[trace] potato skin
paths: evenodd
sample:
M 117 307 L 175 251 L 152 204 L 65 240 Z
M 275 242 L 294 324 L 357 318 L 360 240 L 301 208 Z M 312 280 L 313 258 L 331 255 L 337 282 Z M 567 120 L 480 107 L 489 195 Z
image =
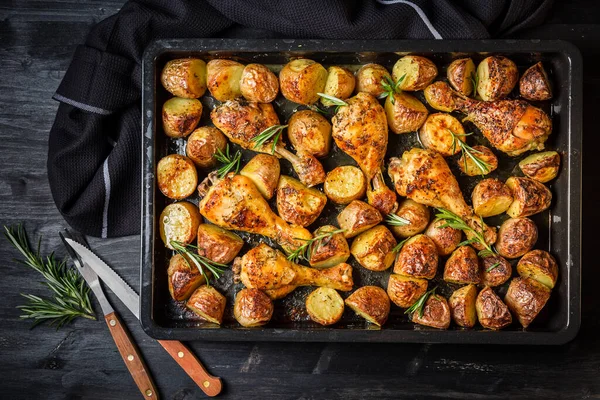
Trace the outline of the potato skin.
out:
M 242 238 L 232 232 L 211 224 L 201 223 L 198 228 L 197 241 L 198 253 L 203 256 L 215 262 L 223 264 L 229 264 L 237 255 L 245 243 Z
M 516 65 L 508 58 L 501 56 L 491 56 L 486 58 L 478 65 L 477 70 L 478 84 L 477 93 L 482 100 L 487 101 L 492 101 L 504 98 L 510 93 L 515 86 L 518 80 L 518 71 Z
M 479 293 L 476 300 L 476 308 L 478 320 L 483 327 L 487 329 L 498 330 L 504 328 L 512 323 L 512 317 L 506 305 L 495 293 L 492 288 L 487 287 L 482 290 Z
M 244 166 L 240 172 L 240 174 L 250 179 L 255 185 L 265 199 L 270 200 L 274 195 L 276 191 L 280 176 L 280 165 L 279 160 L 275 156 L 267 154 L 257 154 Z
M 350 249 L 351 253 L 359 264 L 365 268 L 372 271 L 383 271 L 387 269 L 394 263 L 395 255 L 391 250 L 396 246 L 397 242 L 391 232 L 384 225 L 378 225 L 358 235 L 353 241 Z
M 414 278 L 396 274 L 390 274 L 387 287 L 387 293 L 391 301 L 399 307 L 404 308 L 409 308 L 427 291 L 428 283 L 427 279 Z
M 453 61 L 447 68 L 447 78 L 451 86 L 457 91 L 465 96 L 469 96 L 473 91 L 473 81 L 476 71 L 475 64 L 471 58 L 461 58 Z
M 454 291 L 448 301 L 452 318 L 456 324 L 462 327 L 470 328 L 474 327 L 477 321 L 476 307 L 475 306 L 477 294 L 477 287 L 473 284 L 469 284 Z
M 555 151 L 548 151 L 544 152 L 532 154 L 520 161 L 519 166 L 521 170 L 526 176 L 539 182 L 545 183 L 557 177 L 560 166 L 560 155 Z
M 495 247 L 499 254 L 504 257 L 510 259 L 520 257 L 533 248 L 537 240 L 538 234 L 537 227 L 533 221 L 524 217 L 519 218 L 508 218 L 500 227 Z
M 396 215 L 409 221 L 409 224 L 402 226 L 389 226 L 390 229 L 396 237 L 403 238 L 408 238 L 424 231 L 429 223 L 430 217 L 430 211 L 428 207 L 410 199 L 406 198 L 399 205 L 395 213 Z
M 414 312 L 411 316 L 411 320 L 412 322 L 438 329 L 446 329 L 449 327 L 451 320 L 451 312 L 447 300 L 443 297 L 433 293 L 426 301 L 423 307 L 423 314 L 421 317 L 419 312 Z
M 202 114 L 203 107 L 201 102 L 196 99 L 190 99 L 177 97 L 173 97 L 163 104 L 162 113 L 163 129 L 166 135 L 173 138 L 179 138 L 187 136 L 195 129 L 199 122 Z
M 257 289 L 251 288 L 245 288 L 237 292 L 234 303 L 234 317 L 239 324 L 245 327 L 256 327 L 264 325 L 271 320 L 274 309 L 273 301 L 263 292 Z
M 462 238 L 462 231 L 448 226 L 443 227 L 446 223 L 443 219 L 436 219 L 431 222 L 424 233 L 427 236 L 433 241 L 440 256 L 446 256 L 451 254 L 458 246 Z
M 443 275 L 443 279 L 448 282 L 460 284 L 479 284 L 481 281 L 481 275 L 478 256 L 473 248 L 469 246 L 461 246 L 456 249 L 448 259 L 446 262 Z
M 523 327 L 527 328 L 543 308 L 549 299 L 551 292 L 549 288 L 533 279 L 525 277 L 517 277 L 512 279 L 508 289 L 504 300 L 509 309 L 515 314 Z
M 227 138 L 217 128 L 211 127 L 202 127 L 193 131 L 187 140 L 186 151 L 187 157 L 193 161 L 196 166 L 203 168 L 214 167 L 217 163 L 215 155 L 219 151 L 224 152 L 227 145 Z
M 317 157 L 324 157 L 330 153 L 332 140 L 331 133 L 332 128 L 330 123 L 323 115 L 311 110 L 302 110 L 294 113 L 288 123 L 287 133 L 290 141 L 296 150 L 300 150 Z
M 378 64 L 374 64 L 370 63 L 362 66 L 356 73 L 356 92 L 365 92 L 370 94 L 375 97 L 381 96 L 385 91 L 381 83 L 381 82 L 391 78 L 390 74 L 385 67 Z
M 442 81 L 438 81 L 431 84 L 424 89 L 423 93 L 428 104 L 433 108 L 440 111 L 446 112 L 450 112 L 454 111 L 457 107 L 456 107 L 454 95 L 452 94 L 451 90 L 447 90 L 449 85 Z
M 197 268 L 189 266 L 193 263 L 188 264 L 182 255 L 176 253 L 170 260 L 167 272 L 168 278 L 168 285 L 170 294 L 173 299 L 177 301 L 187 300 L 195 290 L 201 285 L 206 283 L 206 279 Z
M 312 60 L 304 59 L 297 59 L 291 61 L 284 66 L 279 75 L 280 85 L 281 91 L 285 98 L 293 102 L 300 104 L 309 105 L 318 101 L 320 97 L 317 93 L 324 91 L 327 78 L 327 70 L 320 64 Z
M 384 106 L 389 127 L 394 133 L 399 134 L 416 131 L 422 126 L 426 119 L 428 114 L 427 108 L 415 97 L 405 92 L 395 93 L 387 98 Z
M 506 184 L 511 190 L 513 195 L 513 201 L 507 211 L 507 214 L 512 217 L 525 217 L 539 213 L 550 207 L 552 198 L 552 194 L 546 186 L 539 182 L 527 177 L 511 177 L 507 179 Z
M 313 223 L 321 213 L 325 206 L 327 201 L 327 196 L 317 189 L 306 187 L 303 183 L 296 179 L 285 175 L 281 175 L 278 184 L 276 200 L 279 216 L 289 223 L 305 227 Z
M 552 91 L 545 69 L 540 61 L 526 70 L 519 81 L 519 90 L 522 97 L 531 101 L 542 101 L 552 99 Z
M 363 172 L 356 166 L 339 166 L 327 173 L 323 188 L 328 198 L 336 204 L 349 204 L 352 200 L 357 200 L 364 197 L 366 191 L 367 183 Z
M 482 270 L 482 284 L 490 287 L 494 287 L 502 285 L 509 280 L 512 274 L 512 266 L 506 259 L 498 255 L 494 255 L 481 258 Z M 499 264 L 493 268 L 491 267 L 497 264 Z
M 313 268 L 328 268 L 347 261 L 350 256 L 350 249 L 347 241 L 343 234 L 344 233 L 338 233 L 321 241 L 320 245 L 313 246 L 310 254 L 309 263 Z M 338 228 L 332 225 L 326 225 L 320 227 L 313 232 L 313 237 L 316 237 L 322 234 L 338 230 Z
M 405 91 L 415 91 L 422 90 L 430 84 L 434 80 L 438 73 L 437 68 L 433 62 L 425 57 L 413 55 L 408 55 L 399 59 L 395 64 L 392 71 L 392 78 L 395 83 L 404 76 L 403 82 L 399 85 L 399 89 Z
M 240 84 L 242 76 L 244 70 L 244 66 L 236 61 L 223 59 L 216 59 L 208 62 L 207 67 L 207 87 L 213 97 L 222 102 L 235 99 L 242 96 L 242 93 L 240 89 Z
M 396 260 L 393 272 L 397 274 L 418 278 L 433 279 L 436 275 L 438 264 L 438 256 L 436 247 L 433 241 L 427 236 L 420 234 L 409 239 L 403 246 Z
M 308 295 L 305 303 L 307 312 L 310 316 L 311 320 L 325 326 L 331 325 L 340 321 L 344 311 L 344 301 L 337 291 L 331 288 L 319 287 Z
M 382 221 L 382 217 L 378 210 L 364 202 L 357 200 L 353 200 L 341 211 L 337 218 L 337 222 L 341 229 L 345 229 L 344 236 L 347 238 L 351 238 L 373 227 Z
M 203 319 L 210 322 L 221 325 L 221 323 L 226 304 L 226 298 L 213 287 L 212 286 L 202 285 L 191 295 L 186 304 L 187 308 L 188 308 Z
M 548 252 L 541 250 L 532 250 L 525 254 L 519 261 L 517 265 L 517 271 L 519 275 L 525 278 L 531 278 L 541 283 L 551 289 L 554 287 L 558 278 L 558 266 L 553 256 Z
M 382 326 L 387 320 L 390 309 L 390 301 L 387 294 L 382 288 L 375 286 L 363 286 L 358 289 L 347 298 L 346 297 L 345 303 L 360 316 L 364 318 L 368 321 L 378 326 Z
M 458 143 L 455 143 L 451 131 L 456 135 L 456 139 L 465 142 L 464 136 L 465 134 L 464 128 L 460 122 L 456 118 L 449 114 L 445 113 L 435 113 L 429 115 L 419 130 L 419 139 L 425 148 L 436 151 L 444 156 L 451 156 L 460 152 L 461 149 Z
M 172 240 L 181 242 L 185 244 L 191 243 L 196 237 L 201 218 L 198 207 L 192 203 L 185 201 L 179 202 L 167 205 L 159 217 L 159 230 L 161 238 L 168 249 L 173 249 L 170 243 Z
M 498 158 L 488 147 L 480 145 L 476 145 L 471 147 L 478 152 L 473 155 L 489 165 L 485 172 L 480 169 L 471 158 L 463 153 L 457 162 L 460 170 L 468 176 L 477 176 L 486 175 L 497 169 L 498 165 Z
M 472 203 L 475 214 L 485 218 L 501 214 L 507 210 L 512 202 L 513 201 L 512 192 L 504 182 L 494 178 L 488 178 L 479 181 L 473 190 L 472 195 Z
M 164 157 L 158 162 L 156 169 L 157 184 L 161 192 L 170 199 L 179 200 L 186 198 L 195 192 L 198 182 L 198 178 L 196 168 L 193 162 L 187 157 L 177 154 L 172 154 Z
M 178 59 L 167 62 L 161 73 L 161 83 L 165 89 L 175 96 L 185 98 L 198 98 L 205 94 L 206 88 L 206 64 L 203 60 L 191 58 Z
M 268 68 L 261 64 L 249 64 L 244 67 L 241 75 L 241 79 L 239 84 L 241 93 L 248 101 L 263 103 L 271 103 L 276 97 L 279 90 L 279 82 L 277 76 Z
M 328 68 L 328 74 L 324 91 L 325 94 L 344 100 L 351 96 L 355 88 L 356 80 L 352 72 L 344 67 L 336 66 L 332 66 Z M 325 98 L 321 98 L 321 103 L 325 106 L 330 106 L 334 105 L 331 101 Z

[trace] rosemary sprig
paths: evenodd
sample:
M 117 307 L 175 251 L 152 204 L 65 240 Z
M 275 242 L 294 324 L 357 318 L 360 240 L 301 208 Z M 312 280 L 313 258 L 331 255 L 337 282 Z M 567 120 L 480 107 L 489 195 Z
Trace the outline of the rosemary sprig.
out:
M 316 93 L 320 96 L 332 102 L 336 107 L 334 112 L 337 113 L 337 112 L 341 106 L 346 106 L 349 104 L 346 102 L 336 97 L 322 93 Z
M 419 314 L 419 318 L 423 316 L 424 308 L 426 302 L 430 296 L 435 294 L 437 287 L 434 287 L 434 288 L 430 290 L 425 293 L 410 307 L 403 313 L 406 314 L 413 314 L 416 312 L 420 313 Z
M 410 221 L 393 213 L 389 213 L 386 218 L 386 222 L 388 225 L 397 226 L 405 226 L 411 223 L 410 222 Z
M 271 140 L 272 140 L 271 154 L 275 154 L 276 145 L 280 138 L 282 131 L 289 126 L 287 125 L 274 125 L 263 130 L 259 135 L 251 139 L 254 143 L 253 149 L 258 149 L 262 148 L 264 144 Z
M 464 142 L 457 137 L 468 136 L 473 135 L 473 132 L 468 133 L 464 134 L 456 134 L 451 129 L 447 129 L 452 136 L 452 153 L 455 153 L 457 144 L 458 144 L 463 156 L 464 164 L 465 171 L 467 171 L 467 157 L 471 159 L 480 170 L 483 175 L 488 174 L 491 169 L 491 164 L 476 156 L 484 153 L 479 150 L 475 149 Z
M 472 233 L 473 237 L 460 243 L 459 246 L 477 243 L 485 248 L 479 251 L 478 256 L 483 257 L 496 255 L 497 253 L 486 241 L 483 235 L 483 233 L 476 230 L 469 226 L 462 218 L 450 211 L 438 207 L 436 217 L 445 221 L 444 225 L 440 226 L 440 228 L 450 227 Z M 482 226 L 483 228 L 483 221 Z
M 392 250 L 393 253 L 397 253 L 401 250 L 404 245 L 411 237 L 408 237 L 397 244 Z
M 215 157 L 216 160 L 224 165 L 218 169 L 218 177 L 222 179 L 226 175 L 232 170 L 234 169 L 236 174 L 239 171 L 241 159 L 241 154 L 240 150 L 237 150 L 233 157 L 230 154 L 230 150 L 228 143 L 224 153 L 218 148 Z
M 485 270 L 487 271 L 485 272 L 490 272 L 501 264 L 502 263 L 498 262 L 494 264 Z
M 34 319 L 33 327 L 45 321 L 59 328 L 78 317 L 96 320 L 89 297 L 89 288 L 77 271 L 68 267 L 65 261 L 57 261 L 52 253 L 45 258 L 40 255 L 41 236 L 38 242 L 37 251 L 32 250 L 25 230 L 21 224 L 15 228 L 4 226 L 6 239 L 23 255 L 24 260 L 15 260 L 41 273 L 45 280 L 45 285 L 54 293 L 54 298 L 46 298 L 29 294 L 20 294 L 29 301 L 24 305 L 17 306 L 24 314 L 19 317 L 26 319 Z
M 203 256 L 198 253 L 198 247 L 190 244 L 185 244 L 181 242 L 172 240 L 170 243 L 174 250 L 181 255 L 191 269 L 190 260 L 198 270 L 205 278 L 207 286 L 210 286 L 210 277 L 209 272 L 217 279 L 219 279 L 224 270 L 229 265 L 215 262 Z
M 473 85 L 473 88 L 472 95 L 474 99 L 477 95 L 478 80 L 478 76 L 476 71 L 475 71 L 471 74 L 470 78 Z
M 308 261 L 311 255 L 322 246 L 324 242 L 328 241 L 332 236 L 339 233 L 343 233 L 346 229 L 338 229 L 333 231 L 320 234 L 310 239 L 306 239 L 296 238 L 297 240 L 301 240 L 305 242 L 302 246 L 299 247 L 291 253 L 286 257 L 291 261 L 297 263 L 301 259 Z
M 389 96 L 392 104 L 395 104 L 395 100 L 393 94 L 402 92 L 399 87 L 405 79 L 406 75 L 407 74 L 403 74 L 395 83 L 388 75 L 381 81 L 381 85 L 384 91 L 379 97 L 381 99 L 385 98 Z

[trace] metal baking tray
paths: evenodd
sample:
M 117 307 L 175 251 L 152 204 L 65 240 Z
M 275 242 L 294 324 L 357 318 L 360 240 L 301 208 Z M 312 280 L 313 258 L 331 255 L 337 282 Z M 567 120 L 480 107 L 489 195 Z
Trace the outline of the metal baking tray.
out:
M 142 165 L 141 290 L 141 324 L 148 334 L 156 339 L 250 341 L 395 342 L 524 344 L 561 344 L 573 339 L 580 327 L 581 231 L 582 60 L 579 51 L 568 42 L 531 40 L 423 41 L 245 40 L 204 39 L 156 40 L 146 49 L 143 60 Z M 167 60 L 184 57 L 197 57 L 207 61 L 214 58 L 229 58 L 245 63 L 255 62 L 265 64 L 276 71 L 291 59 L 301 57 L 313 59 L 325 65 L 343 65 L 353 69 L 370 62 L 382 64 L 390 70 L 399 57 L 409 53 L 430 57 L 439 68 L 439 78 L 444 79 L 446 66 L 455 58 L 470 56 L 477 62 L 491 54 L 505 55 L 515 61 L 521 71 L 541 60 L 550 76 L 554 91 L 552 102 L 540 104 L 553 118 L 553 131 L 546 148 L 558 150 L 563 158 L 559 177 L 549 184 L 554 196 L 551 209 L 533 217 L 539 229 L 538 248 L 550 251 L 559 262 L 559 280 L 546 307 L 528 329 L 524 331 L 516 322 L 503 331 L 491 331 L 478 328 L 467 330 L 454 326 L 444 332 L 411 323 L 402 310 L 393 305 L 388 321 L 382 329 L 375 329 L 347 308 L 340 323 L 328 328 L 311 322 L 304 308 L 304 299 L 313 288 L 300 288 L 285 298 L 277 301 L 272 321 L 262 328 L 241 328 L 233 318 L 232 307 L 234 296 L 242 285 L 233 283 L 231 272 L 227 272 L 215 285 L 227 298 L 228 303 L 222 327 L 201 321 L 180 303 L 173 301 L 169 295 L 166 274 L 170 252 L 165 248 L 158 234 L 158 215 L 170 201 L 160 193 L 155 182 L 155 165 L 160 158 L 170 153 L 184 153 L 185 140 L 171 140 L 162 132 L 161 106 L 170 96 L 160 83 L 160 73 Z M 354 268 L 355 288 L 369 283 L 386 287 L 390 270 L 383 272 L 368 271 L 351 261 Z M 387 158 L 401 155 L 403 151 L 418 144 L 415 133 L 399 135 L 390 132 Z M 518 171 L 517 160 L 496 153 L 500 161 L 498 170 L 489 175 L 504 179 Z M 355 164 L 352 159 L 334 146 L 334 150 L 324 163 L 327 171 L 335 165 Z M 280 94 L 274 103 L 282 121 L 286 121 L 292 112 L 299 107 L 288 102 Z M 330 204 L 310 229 L 334 220 L 340 208 Z M 479 178 L 461 177 L 454 169 L 468 202 L 471 189 Z M 216 101 L 206 95 L 201 99 L 205 107 L 201 125 L 210 124 L 209 114 Z M 258 238 L 241 233 L 246 242 L 242 254 L 257 243 Z M 441 293 L 448 297 L 454 288 L 442 282 Z M 294 175 L 288 163 L 282 161 L 282 174 Z M 248 161 L 254 153 L 244 150 L 243 161 Z M 502 218 L 488 220 L 492 224 L 501 224 Z M 199 170 L 200 180 L 209 172 Z M 503 297 L 507 285 L 498 290 Z M 466 130 L 475 129 L 466 122 Z

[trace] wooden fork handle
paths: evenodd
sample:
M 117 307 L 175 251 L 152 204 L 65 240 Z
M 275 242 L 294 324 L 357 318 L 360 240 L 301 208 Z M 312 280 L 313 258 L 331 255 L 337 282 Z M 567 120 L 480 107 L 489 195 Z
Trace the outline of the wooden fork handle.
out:
M 184 345 L 181 342 L 172 340 L 157 340 L 169 354 L 203 391 L 206 395 L 213 397 L 220 393 L 222 389 L 222 383 L 220 378 L 210 375 L 205 368 L 192 352 Z
M 147 368 L 134 343 L 128 333 L 125 327 L 114 312 L 109 314 L 105 315 L 105 320 L 121 356 L 126 366 L 143 396 L 146 400 L 153 399 L 159 400 L 159 396 L 154 384 L 148 372 Z

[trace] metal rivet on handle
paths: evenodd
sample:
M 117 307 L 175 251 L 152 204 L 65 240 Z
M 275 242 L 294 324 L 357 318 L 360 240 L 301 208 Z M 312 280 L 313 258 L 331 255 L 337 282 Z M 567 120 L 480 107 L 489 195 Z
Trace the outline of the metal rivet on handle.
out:
M 109 323 L 110 323 L 110 325 L 114 327 L 116 325 L 116 321 L 113 319 L 111 319 Z
M 129 354 L 127 358 L 129 361 L 133 361 L 134 360 L 134 356 L 131 354 L 130 355 Z
M 210 382 L 208 381 L 204 381 L 203 384 L 204 387 L 207 388 L 210 386 Z
M 179 358 L 183 358 L 184 356 L 184 352 L 180 351 L 179 353 L 178 351 L 178 356 Z
M 149 397 L 151 397 L 153 394 L 152 390 L 148 389 L 149 390 L 146 390 L 145 394 Z

